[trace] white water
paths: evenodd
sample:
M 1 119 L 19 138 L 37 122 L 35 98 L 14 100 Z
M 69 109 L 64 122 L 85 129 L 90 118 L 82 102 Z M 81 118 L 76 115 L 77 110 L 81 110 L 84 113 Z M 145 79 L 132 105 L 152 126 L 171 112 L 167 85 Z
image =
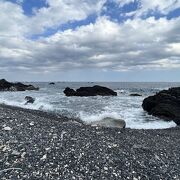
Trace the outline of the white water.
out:
M 51 86 L 46 83 L 40 83 L 35 85 L 40 86 L 40 91 L 13 92 L 0 92 L 0 103 L 4 103 L 4 104 L 22 107 L 30 109 L 35 109 L 47 111 L 52 111 L 71 117 L 78 117 L 87 123 L 90 122 L 101 120 L 107 117 L 118 119 L 122 119 L 126 121 L 126 127 L 140 129 L 160 129 L 172 127 L 175 127 L 176 125 L 173 121 L 169 122 L 164 121 L 155 117 L 151 116 L 144 112 L 141 106 L 143 99 L 149 95 L 154 94 L 157 90 L 168 88 L 167 84 L 162 85 L 159 87 L 152 84 L 148 85 L 130 84 L 123 85 L 121 84 L 114 84 L 110 83 L 105 85 L 114 89 L 118 93 L 118 97 L 102 97 L 98 96 L 94 97 L 66 97 L 63 93 L 64 88 L 67 86 L 74 88 L 77 88 L 81 86 L 91 86 L 95 84 L 71 83 L 58 83 L 54 86 Z M 25 105 L 25 96 L 31 96 L 36 98 L 34 104 Z M 128 95 L 131 93 L 139 93 L 143 95 L 142 97 L 132 97 Z M 136 85 L 136 88 L 133 87 Z

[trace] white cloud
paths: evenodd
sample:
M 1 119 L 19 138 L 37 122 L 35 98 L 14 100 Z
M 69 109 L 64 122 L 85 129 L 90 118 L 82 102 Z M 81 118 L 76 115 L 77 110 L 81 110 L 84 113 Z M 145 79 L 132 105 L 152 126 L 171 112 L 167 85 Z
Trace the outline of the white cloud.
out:
M 157 10 L 164 14 L 167 14 L 174 9 L 179 8 L 180 6 L 180 1 L 174 0 L 156 0 L 152 1 L 146 0 L 141 0 L 140 3 L 141 1 L 141 5 L 142 7 L 140 11 L 141 13 L 145 13 L 149 11 L 147 10 Z
M 0 62 L 0 67 L 5 71 L 9 70 L 28 71 L 32 73 L 46 73 L 64 70 L 76 69 L 95 68 L 104 70 L 109 69 L 116 71 L 124 71 L 144 69 L 165 69 L 180 68 L 180 58 L 180 35 L 179 31 L 180 27 L 180 18 L 168 20 L 165 18 L 156 19 L 152 17 L 145 19 L 141 19 L 137 17 L 132 20 L 128 20 L 123 23 L 113 22 L 107 16 L 99 17 L 95 23 L 86 25 L 79 27 L 74 30 L 70 29 L 65 31 L 60 31 L 49 37 L 42 37 L 36 40 L 26 39 L 26 35 L 38 32 L 42 32 L 45 28 L 52 27 L 70 20 L 77 20 L 86 18 L 90 14 L 96 12 L 100 12 L 104 1 L 84 1 L 80 0 L 76 1 L 62 1 L 48 0 L 50 7 L 38 9 L 33 17 L 28 17 L 24 15 L 21 6 L 19 5 L 3 1 L 0 1 Z M 156 4 L 151 4 L 144 6 L 143 12 L 150 8 L 156 7 Z M 165 11 L 168 4 L 160 6 L 161 11 Z
M 32 16 L 25 16 L 22 8 L 18 0 L 18 4 L 17 4 L 2 0 L 1 2 L 0 0 L 0 10 L 1 8 L 0 15 L 0 36 L 6 36 L 29 35 L 42 33 L 48 28 L 53 28 L 62 24 L 66 23 L 70 21 L 76 21 L 85 19 L 90 15 L 95 13 L 99 14 L 102 8 L 102 7 L 105 2 L 105 0 L 85 0 L 87 1 L 81 0 L 75 0 L 77 1 L 71 0 L 47 0 L 48 7 L 43 7 L 39 9 L 34 10 L 34 15 Z
M 176 0 L 137 0 L 138 5 L 138 9 L 135 11 L 129 12 L 125 15 L 129 16 L 132 15 L 140 16 L 148 14 L 151 11 L 157 11 L 161 13 L 166 15 L 167 14 L 171 11 L 175 9 L 180 8 L 180 1 Z M 136 1 L 134 0 L 113 0 L 117 3 L 121 6 L 121 7 L 130 3 L 132 3 Z
M 27 18 L 23 13 L 23 11 L 20 5 L 15 4 L 5 1 L 0 1 L 0 36 L 12 36 L 16 35 L 17 36 L 22 36 L 22 34 L 28 31 L 27 24 L 28 23 L 26 23 L 28 19 Z

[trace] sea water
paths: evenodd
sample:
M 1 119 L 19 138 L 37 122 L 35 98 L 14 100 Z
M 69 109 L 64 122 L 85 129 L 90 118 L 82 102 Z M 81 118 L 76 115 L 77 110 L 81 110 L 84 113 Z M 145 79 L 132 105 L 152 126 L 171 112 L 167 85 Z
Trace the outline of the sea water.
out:
M 40 87 L 39 91 L 12 92 L 0 92 L 0 103 L 31 109 L 54 112 L 54 113 L 58 113 L 64 116 L 71 117 L 79 118 L 85 122 L 88 123 L 101 120 L 107 117 L 118 119 L 123 119 L 126 123 L 126 127 L 140 129 L 159 129 L 168 128 L 176 126 L 173 121 L 167 122 L 162 119 L 148 115 L 148 113 L 143 110 L 142 105 L 143 99 L 148 96 L 152 95 L 161 90 L 170 88 L 180 86 L 180 83 L 149 83 L 115 82 L 56 82 L 55 85 L 51 85 L 47 82 L 41 82 L 37 83 L 26 83 Z M 99 96 L 91 97 L 66 97 L 63 92 L 66 87 L 68 87 L 76 89 L 83 86 L 93 86 L 96 85 L 100 85 L 108 87 L 112 89 L 117 92 L 118 96 L 112 96 L 103 97 Z M 25 96 L 31 96 L 37 100 L 32 104 L 25 105 Z M 143 95 L 138 97 L 130 96 L 131 93 L 137 93 Z

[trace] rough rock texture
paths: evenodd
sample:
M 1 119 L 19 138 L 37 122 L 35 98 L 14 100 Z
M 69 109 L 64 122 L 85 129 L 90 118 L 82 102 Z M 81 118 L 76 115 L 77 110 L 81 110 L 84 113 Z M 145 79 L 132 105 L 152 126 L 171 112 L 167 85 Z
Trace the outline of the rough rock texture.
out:
M 161 117 L 168 121 L 169 120 L 174 120 L 174 122 L 178 125 L 180 125 L 180 87 L 176 87 L 178 88 L 171 88 L 167 90 L 160 91 L 160 92 L 153 96 L 150 96 L 144 99 L 142 106 L 144 110 L 145 110 L 150 114 L 156 116 Z
M 35 100 L 36 99 L 30 96 L 26 96 L 25 98 L 26 102 L 25 104 L 29 104 L 29 103 L 33 104 Z
M 180 128 L 175 128 L 160 130 L 141 130 L 95 127 L 84 125 L 79 121 L 51 114 L 1 105 L 0 108 L 0 179 L 25 180 L 69 180 L 73 179 L 82 180 L 86 179 L 99 180 L 140 180 L 180 180 Z
M 89 87 L 81 87 L 78 89 L 76 91 L 68 87 L 64 90 L 65 95 L 68 96 L 98 96 L 96 95 L 105 96 L 117 96 L 117 93 L 110 89 L 106 87 L 95 85 L 97 86 Z
M 19 91 L 34 90 L 39 90 L 39 88 L 35 87 L 32 85 L 27 85 L 17 82 L 19 83 L 13 83 L 9 82 L 4 79 L 1 79 L 0 82 L 0 91 Z

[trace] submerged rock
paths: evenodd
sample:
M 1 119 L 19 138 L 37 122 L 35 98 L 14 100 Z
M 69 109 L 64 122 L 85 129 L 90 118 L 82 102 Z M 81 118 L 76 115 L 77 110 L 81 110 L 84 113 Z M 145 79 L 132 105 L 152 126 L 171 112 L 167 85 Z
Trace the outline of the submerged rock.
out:
M 108 117 L 106 118 L 105 118 L 99 121 L 91 122 L 90 124 L 94 126 L 108 127 L 115 128 L 125 128 L 126 126 L 126 122 L 123 120 L 119 119 L 115 119 Z
M 39 88 L 37 87 L 32 86 L 34 85 L 26 85 L 19 82 L 17 83 L 13 83 L 9 82 L 4 79 L 1 79 L 0 82 L 0 91 L 19 91 L 34 90 L 39 90 Z
M 35 100 L 36 99 L 30 96 L 26 96 L 25 99 L 27 102 L 24 104 L 29 104 L 29 103 L 33 104 Z
M 117 96 L 117 93 L 110 89 L 106 87 L 95 85 L 97 86 L 89 87 L 81 87 L 75 91 L 75 90 L 68 87 L 64 90 L 65 95 L 68 96 L 94 96 L 100 95 L 101 96 Z
M 166 121 L 172 120 L 178 125 L 180 125 L 180 87 L 175 87 L 177 88 L 171 88 L 167 90 L 160 91 L 160 92 L 153 96 L 150 96 L 144 99 L 142 106 L 144 110 L 148 112 L 150 114 L 159 117 L 165 118 Z

